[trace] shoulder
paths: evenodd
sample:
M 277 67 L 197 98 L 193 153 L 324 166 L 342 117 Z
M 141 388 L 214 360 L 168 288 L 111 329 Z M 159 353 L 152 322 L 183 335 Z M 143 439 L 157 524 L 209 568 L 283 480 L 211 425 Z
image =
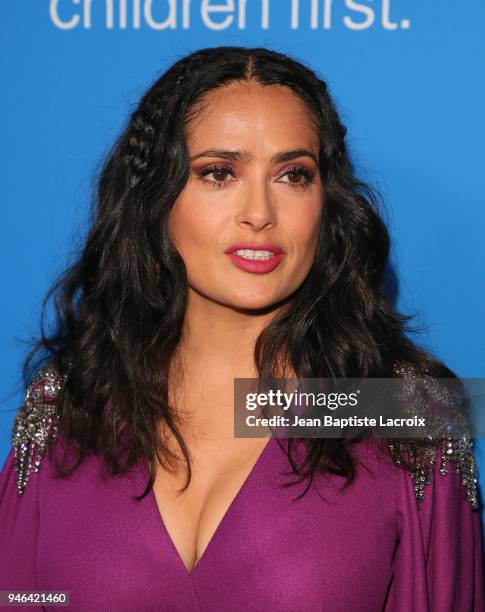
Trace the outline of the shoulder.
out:
M 48 442 L 56 438 L 58 430 L 58 402 L 63 388 L 63 379 L 54 366 L 49 365 L 38 372 L 27 389 L 23 406 L 19 410 L 14 421 L 12 436 L 12 446 L 15 459 L 15 469 L 17 473 L 17 494 L 22 495 L 32 472 L 38 472 L 42 461 L 46 453 Z
M 414 494 L 419 507 L 429 495 L 433 495 L 436 490 L 449 489 L 449 493 L 468 502 L 473 510 L 479 510 L 478 469 L 473 450 L 473 441 L 465 436 L 458 439 L 452 438 L 431 442 L 421 447 L 418 453 L 410 441 L 388 442 L 393 451 L 398 450 L 394 458 L 395 465 L 402 465 L 402 454 L 412 458 L 413 464 L 413 469 L 405 469 L 407 479 L 412 482 Z
M 479 509 L 478 470 L 473 448 L 466 408 L 466 399 L 460 379 L 443 379 L 433 378 L 427 370 L 421 370 L 411 365 L 403 364 L 395 364 L 396 375 L 403 378 L 402 399 L 408 402 L 409 409 L 419 416 L 426 416 L 429 427 L 426 439 L 389 440 L 388 444 L 394 464 L 401 466 L 407 461 L 411 461 L 412 468 L 407 470 L 407 478 L 412 481 L 416 502 L 420 505 L 431 491 L 437 489 L 449 489 L 449 493 L 467 500 L 474 511 Z

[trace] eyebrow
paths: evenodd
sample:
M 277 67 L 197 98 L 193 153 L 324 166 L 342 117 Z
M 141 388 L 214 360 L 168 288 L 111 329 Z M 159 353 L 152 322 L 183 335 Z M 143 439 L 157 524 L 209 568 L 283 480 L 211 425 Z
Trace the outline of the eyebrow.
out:
M 192 161 L 202 157 L 215 157 L 224 159 L 228 161 L 241 161 L 245 162 L 250 161 L 253 157 L 251 153 L 245 150 L 216 150 L 212 149 L 204 151 L 193 156 L 189 159 Z M 271 163 L 278 163 L 292 160 L 301 157 L 309 157 L 318 165 L 318 160 L 314 153 L 306 149 L 295 149 L 297 150 L 283 151 L 275 153 L 270 160 Z

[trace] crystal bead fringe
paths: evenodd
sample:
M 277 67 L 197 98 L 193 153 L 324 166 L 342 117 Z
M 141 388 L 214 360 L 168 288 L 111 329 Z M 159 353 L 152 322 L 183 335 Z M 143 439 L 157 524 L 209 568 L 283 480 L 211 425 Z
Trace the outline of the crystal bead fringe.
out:
M 413 366 L 398 365 L 395 369 L 396 373 L 405 379 L 404 390 L 404 395 L 413 398 L 413 411 L 419 411 L 422 416 L 426 415 L 428 421 L 433 421 L 432 430 L 437 431 L 451 431 L 454 435 L 444 435 L 438 449 L 434 446 L 426 447 L 416 462 L 417 469 L 412 474 L 415 495 L 419 504 L 424 500 L 425 487 L 431 485 L 431 473 L 437 459 L 437 449 L 440 462 L 439 473 L 444 476 L 448 473 L 448 465 L 451 464 L 460 478 L 466 500 L 471 504 L 474 510 L 479 509 L 478 471 L 473 450 L 473 443 L 470 438 L 467 417 L 458 407 L 449 390 L 429 375 L 417 373 Z M 446 420 L 434 412 L 430 411 L 429 404 L 425 397 L 429 398 L 438 405 L 448 408 L 450 416 Z M 392 451 L 396 446 L 399 451 L 406 451 L 410 460 L 415 460 L 414 450 L 403 440 L 395 444 L 390 440 L 389 445 Z M 397 465 L 401 462 L 399 457 L 392 457 Z
M 15 457 L 15 469 L 17 473 L 17 493 L 20 497 L 23 494 L 31 472 L 38 472 L 41 461 L 45 457 L 48 439 L 56 437 L 58 418 L 56 407 L 56 401 L 61 389 L 61 378 L 52 366 L 48 366 L 39 372 L 29 387 L 26 394 L 24 404 L 18 412 L 14 422 L 12 437 L 12 445 Z

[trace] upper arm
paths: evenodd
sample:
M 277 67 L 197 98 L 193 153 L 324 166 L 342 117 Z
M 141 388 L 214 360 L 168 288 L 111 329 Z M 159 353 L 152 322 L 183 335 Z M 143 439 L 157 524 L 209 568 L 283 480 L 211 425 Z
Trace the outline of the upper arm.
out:
M 56 403 L 60 386 L 60 377 L 52 367 L 47 367 L 39 372 L 27 389 L 24 404 L 17 414 L 13 428 L 13 445 L 0 474 L 0 590 L 37 590 L 37 546 L 39 535 L 39 502 L 42 473 L 41 463 L 47 449 L 49 439 L 55 437 L 57 421 Z
M 0 590 L 37 590 L 37 574 L 36 569 L 39 522 L 38 495 L 38 479 L 32 479 L 22 496 L 17 495 L 17 473 L 14 468 L 15 464 L 14 450 L 11 450 L 0 474 Z
M 438 450 L 432 472 L 431 481 L 419 511 L 420 524 L 423 536 L 427 580 L 431 606 L 431 610 L 472 610 L 477 612 L 485 610 L 483 587 L 484 588 L 481 527 L 478 505 L 473 499 L 478 493 L 474 487 L 468 483 L 466 471 L 453 462 L 446 464 L 444 472 L 440 449 Z M 469 457 L 461 459 L 469 465 L 475 462 Z
M 449 612 L 462 611 L 485 612 L 482 546 L 480 515 L 474 497 L 477 493 L 476 488 L 465 478 L 462 468 L 465 463 L 475 471 L 474 459 L 468 439 L 460 442 L 468 446 L 462 461 L 444 463 L 441 458 L 446 455 L 446 443 L 427 455 L 433 459 L 426 481 L 417 481 L 409 471 L 402 469 L 401 476 L 402 482 L 399 495 L 399 543 L 393 567 L 392 581 L 385 609 L 386 612 L 397 612 L 404 609 L 434 612 Z

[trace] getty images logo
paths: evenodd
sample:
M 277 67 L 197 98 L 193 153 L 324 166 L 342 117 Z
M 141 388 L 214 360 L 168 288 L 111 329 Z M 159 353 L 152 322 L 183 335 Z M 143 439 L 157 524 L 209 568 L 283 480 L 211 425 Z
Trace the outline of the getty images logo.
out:
M 49 11 L 52 24 L 61 30 L 88 29 L 99 27 L 122 30 L 147 28 L 152 30 L 189 29 L 195 20 L 211 30 L 222 30 L 232 27 L 243 31 L 248 25 L 269 30 L 271 10 L 287 12 L 290 29 L 319 29 L 328 30 L 338 26 L 357 31 L 375 27 L 393 31 L 410 29 L 410 19 L 398 19 L 394 16 L 396 0 L 367 0 L 358 2 L 354 0 L 50 0 Z M 247 11 L 251 11 L 249 20 Z

